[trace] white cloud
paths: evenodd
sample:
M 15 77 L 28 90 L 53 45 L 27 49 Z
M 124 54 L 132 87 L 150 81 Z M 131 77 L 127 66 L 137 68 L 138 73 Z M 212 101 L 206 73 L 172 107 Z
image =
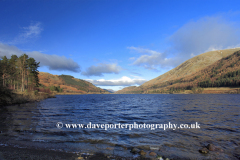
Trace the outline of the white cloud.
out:
M 30 40 L 32 40 L 40 36 L 41 32 L 43 31 L 42 24 L 39 22 L 34 22 L 36 23 L 32 23 L 27 27 L 22 27 L 21 30 L 22 30 L 20 34 L 16 36 L 12 42 L 8 42 L 8 44 L 16 44 L 28 42 Z
M 127 49 L 134 50 L 138 52 L 139 53 L 143 53 L 154 54 L 158 54 L 158 52 L 156 51 L 151 50 L 142 48 L 141 47 L 137 47 L 131 46 L 132 47 L 127 47 Z
M 190 56 L 191 58 L 196 56 L 196 54 L 195 56 L 192 52 Z
M 132 77 L 140 79 L 142 78 L 140 76 L 130 75 Z
M 121 67 L 116 64 L 112 63 L 114 64 L 107 64 L 101 63 L 96 66 L 92 65 L 91 67 L 87 68 L 88 69 L 84 72 L 82 72 L 82 75 L 89 76 L 103 76 L 104 73 L 113 73 L 118 74 L 122 69 Z
M 130 57 L 129 60 L 135 60 L 137 58 L 133 57 Z
M 43 29 L 41 27 L 41 23 L 39 22 L 35 23 L 31 23 L 31 25 L 27 27 L 23 27 L 24 30 L 22 34 L 20 35 L 25 38 L 30 38 L 39 36 L 41 32 Z
M 136 85 L 140 85 L 146 82 L 148 80 L 142 79 L 132 79 L 126 76 L 124 76 L 119 79 L 113 80 L 109 80 L 101 79 L 97 80 L 85 79 L 88 81 L 97 86 L 127 86 Z
M 40 66 L 47 66 L 50 70 L 67 71 L 80 72 L 80 66 L 75 62 L 71 59 L 66 58 L 65 56 L 51 55 L 46 54 L 36 51 L 28 52 L 24 52 L 20 50 L 16 47 L 15 46 L 11 46 L 0 43 L 0 57 L 5 56 L 9 58 L 12 56 L 10 55 L 17 55 L 18 57 L 25 53 L 30 57 L 34 58 L 37 62 L 40 62 Z
M 138 47 L 135 47 L 131 46 L 133 47 L 128 47 L 128 49 L 136 51 L 139 53 L 141 53 L 145 55 L 142 55 L 133 62 L 133 65 L 142 66 L 147 69 L 151 70 L 155 70 L 159 67 L 163 68 L 170 67 L 174 65 L 178 62 L 177 59 L 173 58 L 167 58 L 167 55 L 159 52 L 148 49 L 146 49 Z M 146 54 L 144 54 L 145 52 Z

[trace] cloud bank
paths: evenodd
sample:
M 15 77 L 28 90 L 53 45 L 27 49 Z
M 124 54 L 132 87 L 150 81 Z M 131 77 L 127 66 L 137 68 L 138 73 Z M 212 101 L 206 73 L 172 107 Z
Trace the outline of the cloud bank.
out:
M 10 55 L 17 55 L 18 57 L 25 53 L 36 60 L 38 62 L 40 62 L 40 67 L 45 66 L 49 68 L 49 70 L 65 71 L 80 72 L 80 66 L 75 62 L 71 59 L 64 56 L 52 55 L 45 54 L 37 51 L 28 52 L 24 52 L 20 50 L 16 47 L 15 46 L 11 46 L 4 44 L 0 43 L 0 57 L 5 56 L 9 58 L 12 56 Z
M 126 76 L 121 77 L 120 79 L 114 80 L 107 80 L 103 79 L 95 80 L 86 79 L 86 81 L 88 81 L 93 84 L 97 86 L 127 86 L 136 85 L 140 85 L 146 82 L 148 80 L 142 79 L 132 79 Z
M 127 49 L 133 50 L 139 53 L 143 54 L 135 60 L 134 58 L 131 58 L 131 60 L 134 60 L 133 65 L 140 66 L 150 70 L 160 68 L 175 67 L 188 59 L 205 52 L 209 51 L 239 47 L 240 47 L 240 31 L 237 23 L 234 23 L 226 20 L 222 17 L 205 17 L 196 21 L 192 21 L 186 24 L 176 31 L 173 35 L 168 38 L 168 43 L 170 44 L 170 48 L 162 53 L 148 49 L 137 47 L 132 46 Z
M 140 66 L 142 66 L 147 69 L 152 70 L 157 70 L 158 67 L 163 68 L 168 68 L 174 66 L 179 63 L 177 59 L 175 58 L 167 58 L 167 55 L 165 53 L 161 53 L 156 51 L 151 50 L 138 47 L 135 47 L 131 46 L 133 47 L 128 47 L 128 49 L 136 51 L 136 52 L 144 54 L 137 58 L 133 63 L 133 65 Z
M 226 20 L 221 17 L 205 17 L 197 21 L 192 21 L 188 23 L 183 26 L 170 37 L 169 40 L 172 45 L 172 48 L 182 56 L 189 58 L 190 55 L 197 55 L 208 51 L 224 49 L 239 47 L 240 45 L 240 31 L 235 23 Z
M 92 65 L 91 67 L 87 68 L 87 70 L 83 72 L 82 71 L 82 75 L 89 76 L 103 76 L 104 73 L 113 73 L 118 74 L 122 69 L 121 67 L 116 64 L 107 64 L 101 63 L 96 66 Z

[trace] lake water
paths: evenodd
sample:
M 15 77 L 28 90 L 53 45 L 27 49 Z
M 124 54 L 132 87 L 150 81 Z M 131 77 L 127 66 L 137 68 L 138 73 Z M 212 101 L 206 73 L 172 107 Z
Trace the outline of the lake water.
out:
M 217 158 L 222 159 L 237 159 L 236 155 L 240 145 L 240 95 L 178 95 L 150 94 L 123 95 L 111 94 L 109 95 L 58 95 L 57 98 L 47 99 L 40 102 L 11 106 L 6 110 L 1 109 L 0 116 L 0 137 L 1 145 L 10 145 L 18 147 L 42 148 L 60 150 L 67 152 L 79 152 L 83 153 L 102 152 L 127 157 L 131 157 L 135 156 L 130 152 L 130 147 L 136 147 L 147 152 L 153 151 L 160 155 L 171 158 L 180 159 L 213 159 Z M 135 124 L 170 124 L 195 124 L 197 121 L 201 128 L 193 129 L 167 129 L 159 128 L 152 130 L 149 128 L 134 128 L 129 131 L 129 128 L 103 129 L 102 128 L 66 128 L 65 124 L 85 124 L 84 127 L 87 127 L 90 121 L 93 124 Z M 205 146 L 211 143 L 223 150 L 223 152 L 211 151 L 206 155 L 199 153 L 199 149 Z M 63 122 L 63 128 L 60 129 L 55 126 L 59 122 Z

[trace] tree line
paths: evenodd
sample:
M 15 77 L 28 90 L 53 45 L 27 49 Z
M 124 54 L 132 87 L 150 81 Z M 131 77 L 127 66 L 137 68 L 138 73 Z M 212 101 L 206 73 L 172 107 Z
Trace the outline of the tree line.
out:
M 210 87 L 239 87 L 240 85 L 240 70 L 235 71 L 229 72 L 222 76 L 217 78 L 215 81 L 211 81 L 210 79 L 206 80 L 207 81 L 198 82 L 198 86 L 201 87 L 205 88 Z
M 0 77 L 1 75 L 0 82 L 0 86 L 19 91 L 23 92 L 26 90 L 35 90 L 39 85 L 39 81 L 38 76 L 39 72 L 38 69 L 40 62 L 36 62 L 34 58 L 32 58 L 25 54 L 24 54 L 19 57 L 16 55 L 12 55 L 10 59 L 9 59 L 5 56 L 1 58 L 0 59 Z

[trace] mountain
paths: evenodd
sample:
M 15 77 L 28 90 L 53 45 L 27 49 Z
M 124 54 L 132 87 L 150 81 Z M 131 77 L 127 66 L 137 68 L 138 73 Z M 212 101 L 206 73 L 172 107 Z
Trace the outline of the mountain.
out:
M 137 87 L 135 86 L 129 86 L 131 87 L 126 87 L 121 90 L 115 92 L 115 94 L 139 94 L 143 93 L 143 89 L 144 90 L 142 86 Z
M 111 89 L 103 89 L 111 93 L 114 93 L 115 91 Z
M 206 81 L 213 84 L 217 81 L 222 78 L 221 76 L 230 72 L 237 71 L 239 69 L 238 55 L 240 48 L 233 48 L 235 49 L 230 49 L 214 51 L 204 53 L 200 55 L 194 57 L 186 61 L 180 65 L 166 73 L 145 83 L 138 87 L 127 87 L 114 93 L 119 94 L 142 93 L 162 93 L 185 92 L 185 90 L 194 90 L 189 93 L 195 92 L 196 87 L 209 88 L 205 89 L 203 93 L 211 93 L 209 86 L 205 86 L 199 83 Z M 231 87 L 233 86 L 226 85 L 216 86 L 218 85 L 212 85 L 211 87 Z M 229 67 L 228 65 L 233 65 L 233 67 Z M 220 89 L 215 89 L 216 91 Z M 224 92 L 227 90 L 225 88 Z M 231 88 L 229 91 L 230 92 Z
M 109 93 L 109 92 L 105 90 L 95 86 L 91 83 L 87 81 L 75 78 L 73 76 L 67 75 L 53 75 L 49 73 L 43 72 L 39 72 L 38 78 L 39 76 L 39 82 L 43 88 L 54 88 L 53 86 L 60 88 L 62 91 L 62 92 L 58 94 L 104 94 Z

